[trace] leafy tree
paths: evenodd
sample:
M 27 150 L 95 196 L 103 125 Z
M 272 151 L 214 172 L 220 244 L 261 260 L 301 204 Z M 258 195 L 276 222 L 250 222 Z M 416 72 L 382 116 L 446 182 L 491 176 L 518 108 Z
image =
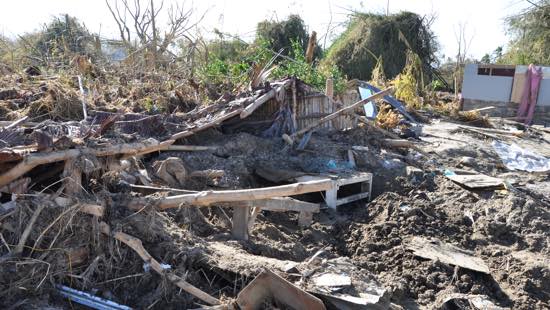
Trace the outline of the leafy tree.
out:
M 550 64 L 550 0 L 527 0 L 531 4 L 527 9 L 520 13 L 507 18 L 508 32 L 512 39 L 510 43 L 508 51 L 503 57 L 503 61 L 514 64 L 527 64 L 531 63 L 538 64 Z
M 427 73 L 431 72 L 431 65 L 437 62 L 435 55 L 438 45 L 430 28 L 432 20 L 410 12 L 403 12 L 398 14 L 388 15 L 357 13 L 352 16 L 346 30 L 333 44 L 329 49 L 323 63 L 337 66 L 349 77 L 370 81 L 372 72 L 379 57 L 384 58 L 384 75 L 391 79 L 401 73 L 406 63 L 407 51 L 410 50 L 419 56 L 422 64 L 422 69 Z
M 286 20 L 280 21 L 270 21 L 266 20 L 258 23 L 256 31 L 257 40 L 267 40 L 269 43 L 269 48 L 276 52 L 282 51 L 281 54 L 287 56 L 293 52 L 292 42 L 297 42 L 303 50 L 306 50 L 309 38 L 304 21 L 302 19 L 299 15 L 290 15 Z M 314 53 L 314 58 L 318 58 L 322 53 L 320 46 L 316 44 L 316 47 Z

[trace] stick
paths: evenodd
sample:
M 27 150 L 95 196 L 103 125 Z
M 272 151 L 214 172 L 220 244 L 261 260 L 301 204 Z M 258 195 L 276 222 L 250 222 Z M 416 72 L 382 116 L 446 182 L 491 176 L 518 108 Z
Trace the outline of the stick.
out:
M 135 155 L 153 152 L 168 146 L 169 145 L 174 142 L 174 140 L 170 140 L 160 143 L 152 138 L 140 143 L 133 143 L 117 145 L 112 145 L 96 149 L 92 148 L 79 148 L 47 153 L 38 153 L 27 156 L 24 160 L 0 176 L 0 187 L 7 185 L 32 169 L 39 165 L 72 159 L 82 156 L 88 155 L 101 156 L 107 156 L 119 154 L 128 154 Z
M 467 111 L 461 111 L 464 113 L 473 112 L 477 112 L 486 110 L 495 109 L 495 107 L 493 106 L 488 106 L 490 107 L 485 107 L 471 110 Z
M 18 243 L 13 252 L 13 254 L 17 255 L 21 253 L 22 253 L 25 244 L 28 238 L 33 226 L 37 219 L 40 214 L 45 207 L 46 205 L 44 204 L 40 204 L 34 212 L 31 218 Z
M 216 305 L 221 304 L 219 300 L 187 282 L 180 277 L 172 273 L 166 271 L 157 260 L 152 257 L 143 246 L 142 241 L 137 238 L 122 232 L 118 232 L 112 233 L 108 224 L 104 222 L 100 222 L 100 228 L 101 232 L 107 235 L 109 235 L 130 247 L 142 258 L 142 260 L 150 265 L 152 269 L 162 276 L 166 276 L 167 279 L 174 283 L 174 284 L 188 293 L 211 305 Z
M 384 96 L 393 89 L 390 87 L 367 98 L 359 101 L 349 106 L 343 108 L 329 115 L 322 118 L 316 122 L 310 125 L 295 133 L 291 137 L 293 138 L 297 136 L 301 135 L 322 124 L 331 120 L 348 111 L 352 110 L 361 105 L 368 102 Z
M 200 151 L 215 150 L 219 147 L 215 146 L 205 146 L 187 145 L 171 145 L 165 149 L 163 150 L 166 151 Z
M 194 193 L 153 199 L 147 198 L 137 198 L 130 200 L 127 207 L 133 210 L 140 210 L 143 206 L 153 202 L 157 208 L 162 209 L 174 208 L 181 205 L 186 206 L 207 206 L 213 203 L 220 202 L 230 202 L 241 201 L 260 200 L 268 198 L 290 196 L 313 192 L 324 191 L 328 190 L 333 187 L 334 181 L 327 179 L 295 183 L 287 185 L 250 189 L 215 191 L 205 191 Z
M 28 116 L 25 116 L 15 121 L 9 125 L 4 128 L 8 129 L 12 128 L 18 125 L 28 119 Z

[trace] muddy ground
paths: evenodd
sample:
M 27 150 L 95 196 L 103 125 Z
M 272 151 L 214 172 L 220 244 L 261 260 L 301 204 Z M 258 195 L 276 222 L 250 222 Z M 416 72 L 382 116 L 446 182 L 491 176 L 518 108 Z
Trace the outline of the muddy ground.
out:
M 256 173 L 261 168 L 316 173 L 344 173 L 350 170 L 373 172 L 373 201 L 345 205 L 335 211 L 324 209 L 315 216 L 311 227 L 301 228 L 297 225 L 297 214 L 261 211 L 247 241 L 231 241 L 230 228 L 231 209 L 225 208 L 181 208 L 163 212 L 146 209 L 136 214 L 113 202 L 106 217 L 111 226 L 142 239 L 146 249 L 157 259 L 170 265 L 179 275 L 186 275 L 188 281 L 216 297 L 232 298 L 263 268 L 276 267 L 288 261 L 303 262 L 323 248 L 325 258 L 348 257 L 361 272 L 377 279 L 388 290 L 394 308 L 413 309 L 439 308 L 442 298 L 451 293 L 485 295 L 498 306 L 520 309 L 548 309 L 550 305 L 550 196 L 546 190 L 550 181 L 548 174 L 510 171 L 503 166 L 486 137 L 458 130 L 456 124 L 445 121 L 438 121 L 424 127 L 423 134 L 417 143 L 427 154 L 382 147 L 379 136 L 363 127 L 343 132 L 316 132 L 304 152 L 289 149 L 281 139 L 265 139 L 245 132 L 226 134 L 213 130 L 189 138 L 188 144 L 218 146 L 216 150 L 193 152 L 165 152 L 144 158 L 140 164 L 153 175 L 153 162 L 171 157 L 180 157 L 189 171 L 212 169 L 225 170 L 221 179 L 191 179 L 183 188 L 191 190 L 247 188 L 275 185 Z M 112 240 L 97 234 L 97 223 L 75 215 L 66 222 L 56 224 L 44 237 L 53 241 L 57 232 L 70 233 L 73 237 L 67 247 L 85 246 L 89 251 L 85 264 L 66 267 L 57 274 L 28 282 L 24 275 L 44 272 L 47 266 L 2 263 L 0 282 L 10 295 L 2 294 L 3 305 L 30 308 L 44 306 L 62 308 L 74 307 L 55 294 L 50 283 L 61 282 L 137 308 L 160 309 L 197 308 L 197 301 L 157 275 L 146 271 L 140 258 L 129 249 Z M 405 246 L 413 236 L 432 237 L 470 251 L 489 265 L 490 275 L 414 256 Z M 468 190 L 444 177 L 443 170 L 458 168 L 470 170 L 510 180 L 514 187 L 504 190 Z M 539 134 L 529 138 L 513 138 L 514 142 L 546 156 L 550 155 L 550 135 Z M 13 223 L 32 214 L 31 208 L 39 201 L 30 201 L 28 206 L 11 215 Z M 352 168 L 347 161 L 347 151 L 353 146 L 367 146 L 368 150 L 354 151 L 357 167 Z M 138 195 L 133 188 L 119 185 L 119 196 Z M 298 198 L 321 203 L 322 196 L 310 195 Z M 53 221 L 59 213 L 52 212 L 44 221 L 44 226 Z M 475 158 L 475 163 L 464 164 L 463 156 Z M 31 240 L 35 239 L 42 230 L 38 230 Z

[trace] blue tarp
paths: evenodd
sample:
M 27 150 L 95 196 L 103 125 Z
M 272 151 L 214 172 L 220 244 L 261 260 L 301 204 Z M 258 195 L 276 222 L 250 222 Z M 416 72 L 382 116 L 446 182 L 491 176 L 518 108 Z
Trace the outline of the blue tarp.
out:
M 404 108 L 403 104 L 393 97 L 389 95 L 387 95 L 382 98 L 386 101 L 386 102 L 396 109 L 409 120 L 412 122 L 416 123 L 416 120 L 407 112 L 405 106 Z M 372 93 L 376 93 L 381 91 L 381 90 L 365 82 L 362 82 L 360 87 L 359 85 L 359 91 L 362 99 L 368 98 L 363 96 L 365 93 L 366 95 L 368 90 Z

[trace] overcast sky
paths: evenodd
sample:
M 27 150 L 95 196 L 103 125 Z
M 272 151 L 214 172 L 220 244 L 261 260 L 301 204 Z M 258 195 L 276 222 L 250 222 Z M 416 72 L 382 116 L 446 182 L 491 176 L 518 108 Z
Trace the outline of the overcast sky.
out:
M 283 19 L 290 14 L 295 13 L 301 15 L 310 30 L 315 30 L 322 45 L 329 26 L 333 27 L 345 21 L 350 10 L 382 13 L 386 11 L 388 0 L 365 0 L 361 1 L 343 0 L 283 0 L 271 1 L 249 0 L 201 0 L 189 1 L 165 0 L 165 6 L 172 2 L 184 3 L 188 6 L 194 6 L 198 12 L 209 11 L 201 25 L 201 32 L 207 36 L 215 28 L 225 32 L 238 35 L 248 40 L 253 38 L 256 23 L 267 18 Z M 476 58 L 480 58 L 486 53 L 490 53 L 500 45 L 505 45 L 508 41 L 505 31 L 504 17 L 519 12 L 529 4 L 524 0 L 463 0 L 459 1 L 437 0 L 389 0 L 389 13 L 395 13 L 406 10 L 423 15 L 435 15 L 436 19 L 432 27 L 439 40 L 441 47 L 441 54 L 448 56 L 456 55 L 457 44 L 455 35 L 459 24 L 465 23 L 467 37 L 472 39 L 469 54 Z M 0 33 L 9 37 L 14 37 L 18 34 L 34 31 L 56 15 L 67 13 L 78 18 L 92 31 L 101 33 L 102 37 L 117 38 L 117 28 L 103 0 L 3 0 L 0 12 Z

